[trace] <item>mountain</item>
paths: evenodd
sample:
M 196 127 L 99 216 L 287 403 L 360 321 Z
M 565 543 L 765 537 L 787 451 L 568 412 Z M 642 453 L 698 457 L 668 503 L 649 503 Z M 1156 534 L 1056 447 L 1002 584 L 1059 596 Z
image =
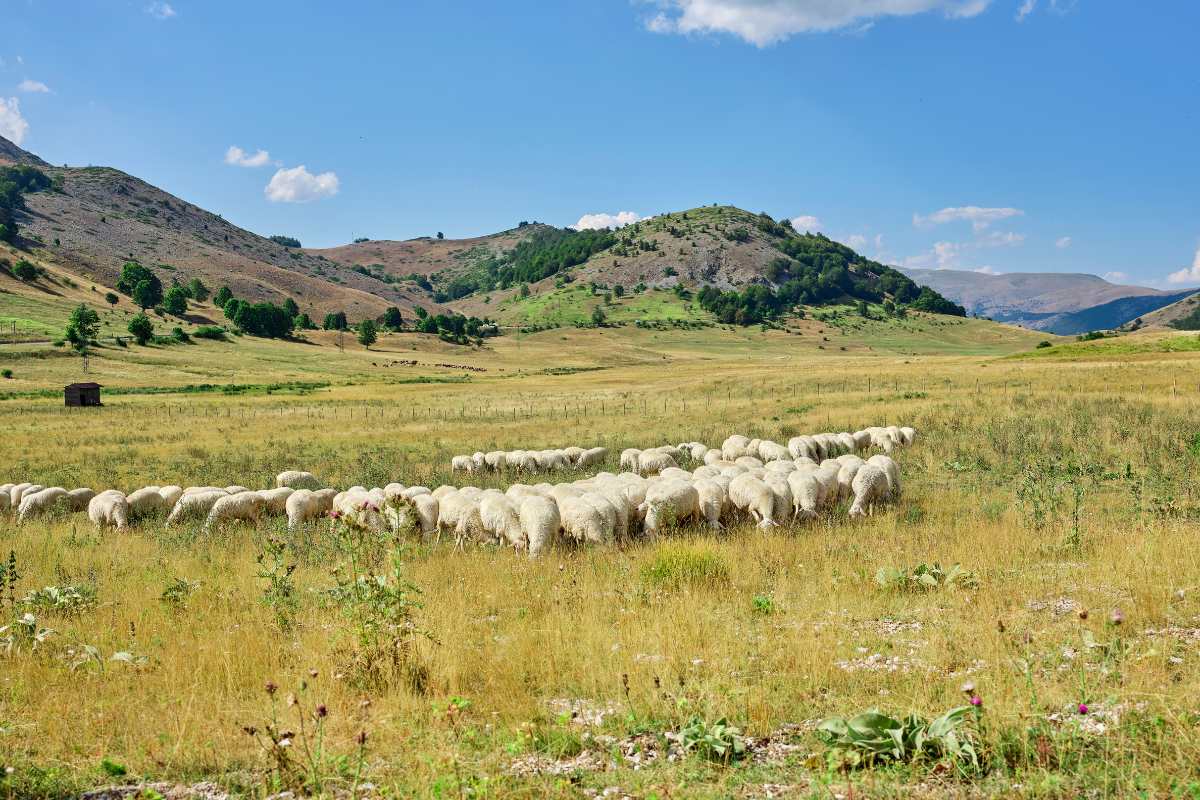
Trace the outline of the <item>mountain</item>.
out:
M 117 169 L 101 167 L 53 167 L 0 136 L 0 163 L 37 166 L 51 178 L 54 188 L 24 195 L 25 210 L 17 216 L 23 240 L 42 255 L 74 273 L 113 287 L 123 264 L 133 258 L 156 272 L 165 286 L 199 277 L 213 290 L 227 284 L 236 296 L 247 300 L 280 302 L 291 296 L 314 318 L 328 311 L 345 310 L 352 319 L 378 315 L 391 304 L 407 310 L 418 304 L 437 309 L 415 286 L 389 283 L 317 254 L 286 246 L 236 226 L 220 217 Z
M 0 138 L 0 163 L 23 167 L 9 173 L 26 188 L 8 182 L 8 213 L 19 229 L 19 243 L 42 260 L 99 285 L 114 286 L 124 263 L 133 260 L 154 271 L 166 287 L 198 277 L 213 290 L 226 284 L 240 300 L 281 302 L 290 297 L 315 320 L 330 311 L 345 311 L 352 321 L 381 315 L 388 306 L 398 306 L 408 319 L 417 306 L 434 313 L 452 309 L 487 317 L 492 298 L 548 294 L 569 282 L 610 288 L 616 295 L 673 289 L 680 297 L 695 293 L 703 311 L 726 323 L 757 324 L 800 305 L 891 302 L 924 311 L 963 315 L 965 310 L 892 268 L 870 260 L 823 236 L 797 233 L 789 223 L 729 206 L 712 206 L 659 215 L 615 231 L 562 229 L 534 222 L 488 236 L 456 241 L 426 237 L 405 241 L 360 241 L 330 249 L 304 249 L 294 238 L 260 236 L 120 170 L 106 167 L 56 167 Z
M 1113 284 L 1095 275 L 1075 273 L 1015 273 L 992 275 L 968 271 L 903 269 L 905 273 L 918 282 L 930 286 L 966 308 L 969 313 L 1038 330 L 1067 335 L 1096 330 L 1115 329 L 1134 318 L 1154 311 L 1190 295 L 1193 291 L 1171 292 L 1142 287 Z
M 1169 305 L 1145 314 L 1141 314 L 1127 322 L 1121 329 L 1127 332 L 1142 330 L 1161 330 L 1165 329 L 1182 330 L 1200 330 L 1200 293 L 1193 289 L 1188 292 L 1185 297 Z

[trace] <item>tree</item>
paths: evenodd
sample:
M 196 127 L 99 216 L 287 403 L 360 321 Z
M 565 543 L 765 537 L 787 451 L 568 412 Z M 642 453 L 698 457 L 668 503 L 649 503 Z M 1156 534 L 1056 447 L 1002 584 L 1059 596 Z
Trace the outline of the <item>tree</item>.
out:
M 151 295 L 157 297 L 153 302 L 143 306 L 143 308 L 155 305 L 162 300 L 162 287 L 161 280 L 152 271 L 135 261 L 129 261 L 123 265 L 121 274 L 116 285 L 116 289 L 123 294 L 132 297 L 138 285 L 143 282 L 149 282 L 151 290 Z
M 300 248 L 301 244 L 298 239 L 288 236 L 277 235 L 269 237 L 271 241 L 289 248 Z
M 519 290 L 519 295 L 521 298 L 525 298 L 529 297 L 530 293 L 530 289 L 528 283 L 522 283 Z
M 115 293 L 110 291 L 105 294 L 105 299 L 110 305 L 115 306 L 119 301 L 119 296 Z
M 619 298 L 623 297 L 625 293 L 625 289 L 622 284 L 615 285 L 613 290 L 616 297 Z
M 419 306 L 414 306 L 414 312 L 419 319 L 424 320 L 428 316 L 428 312 L 423 307 Z
M 322 326 L 324 330 L 347 330 L 349 326 L 346 315 L 344 311 L 340 311 L 335 313 L 331 312 L 326 314 Z
M 307 313 L 301 313 L 294 318 L 294 328 L 302 330 L 311 330 L 317 328 Z
M 199 277 L 193 277 L 187 285 L 187 291 L 191 298 L 198 302 L 203 302 L 209 298 L 209 290 Z
M 249 335 L 265 338 L 285 338 L 291 334 L 294 326 L 294 318 L 283 308 L 267 302 L 252 304 L 234 298 L 226 308 L 226 313 L 238 328 Z
M 370 319 L 366 319 L 359 323 L 357 335 L 358 341 L 367 349 L 378 340 L 377 327 L 374 321 Z
M 166 312 L 175 316 L 181 316 L 187 312 L 188 291 L 181 286 L 174 286 L 167 291 L 163 299 L 163 307 Z
M 128 331 L 135 339 L 139 345 L 145 345 L 153 338 L 153 323 L 143 312 L 134 317 L 130 322 L 128 326 Z
M 383 316 L 383 324 L 390 329 L 394 331 L 400 331 L 403 327 L 403 318 L 399 308 L 393 306 L 386 309 Z
M 17 262 L 13 269 L 14 276 L 25 282 L 29 282 L 35 280 L 38 274 L 37 269 L 32 263 L 23 259 Z
M 439 240 L 443 240 L 444 238 L 444 233 L 440 231 L 437 234 L 437 239 Z
M 287 312 L 290 317 L 295 318 L 300 312 L 299 308 L 295 300 L 289 297 L 284 302 L 282 307 L 286 313 Z
M 98 335 L 100 322 L 98 313 L 82 303 L 72 311 L 65 333 L 65 337 L 78 352 L 85 353 L 89 345 Z
M 592 323 L 597 327 L 603 326 L 606 322 L 607 317 L 602 307 L 598 305 L 594 309 L 591 316 Z
M 218 307 L 223 309 L 229 300 L 233 298 L 232 292 L 228 286 L 221 286 L 213 298 L 214 304 Z
M 143 279 L 135 285 L 131 293 L 132 301 L 142 309 L 151 308 L 160 304 L 163 300 L 162 283 L 155 277 L 151 279 Z

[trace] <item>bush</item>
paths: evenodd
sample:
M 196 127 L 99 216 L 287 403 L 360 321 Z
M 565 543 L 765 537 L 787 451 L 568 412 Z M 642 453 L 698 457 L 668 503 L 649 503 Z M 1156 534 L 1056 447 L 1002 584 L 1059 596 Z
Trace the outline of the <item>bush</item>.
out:
M 0 373 L 0 377 L 2 377 L 5 379 L 12 379 L 14 374 L 12 369 L 4 368 Z
M 301 244 L 299 240 L 293 237 L 278 235 L 270 236 L 270 241 L 274 242 L 288 248 L 300 248 Z
M 37 278 L 38 272 L 34 264 L 26 260 L 22 259 L 17 262 L 12 271 L 14 276 L 25 282 L 33 281 Z
M 925 759 L 950 761 L 964 771 L 979 769 L 979 759 L 974 732 L 966 725 L 975 709 L 969 705 L 953 709 L 929 722 L 914 714 L 900 720 L 875 711 L 867 711 L 848 720 L 840 718 L 828 718 L 818 726 L 817 735 L 829 749 L 826 759 L 831 767 L 845 769 L 891 762 L 906 763 Z
M 145 345 L 153 338 L 153 323 L 143 312 L 132 318 L 128 326 L 128 331 L 135 339 L 139 345 Z
M 187 312 L 187 303 L 189 296 L 187 290 L 180 286 L 174 286 L 165 293 L 163 300 L 163 307 L 166 312 L 174 316 L 181 316 Z
M 226 341 L 226 333 L 225 329 L 218 326 L 207 325 L 199 327 L 193 332 L 193 336 L 204 339 L 222 341 Z
M 1042 340 L 1036 345 L 1037 349 L 1041 349 L 1048 348 L 1052 347 L 1052 344 L 1046 340 Z
M 173 328 L 171 334 L 172 338 L 181 343 L 190 343 L 191 337 L 179 326 Z

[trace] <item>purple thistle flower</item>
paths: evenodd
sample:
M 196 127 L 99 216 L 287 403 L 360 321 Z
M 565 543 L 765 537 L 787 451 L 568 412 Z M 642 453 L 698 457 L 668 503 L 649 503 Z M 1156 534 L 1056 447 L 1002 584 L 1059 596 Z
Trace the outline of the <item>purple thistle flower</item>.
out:
M 1084 715 L 1088 714 L 1088 706 L 1084 703 L 1080 703 L 1078 706 L 1078 712 L 1080 715 Z
M 970 704 L 975 707 L 978 708 L 982 706 L 983 702 L 980 696 L 974 694 L 970 699 Z

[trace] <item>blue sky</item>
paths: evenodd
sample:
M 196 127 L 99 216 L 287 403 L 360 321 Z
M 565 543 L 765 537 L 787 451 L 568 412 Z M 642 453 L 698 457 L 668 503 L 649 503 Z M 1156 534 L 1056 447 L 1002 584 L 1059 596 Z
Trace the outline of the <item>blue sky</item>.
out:
M 526 219 L 573 225 L 586 215 L 651 214 L 718 202 L 797 219 L 890 264 L 997 271 L 1084 271 L 1154 285 L 1200 285 L 1200 64 L 1195 57 L 1200 4 L 1182 0 L 682 0 L 427 0 L 327 3 L 203 0 L 5 0 L 5 34 L 0 49 L 0 130 L 53 163 L 116 165 L 258 233 L 295 235 L 309 246 L 332 246 L 359 236 L 401 239 L 443 231 L 452 238 L 494 232 Z

